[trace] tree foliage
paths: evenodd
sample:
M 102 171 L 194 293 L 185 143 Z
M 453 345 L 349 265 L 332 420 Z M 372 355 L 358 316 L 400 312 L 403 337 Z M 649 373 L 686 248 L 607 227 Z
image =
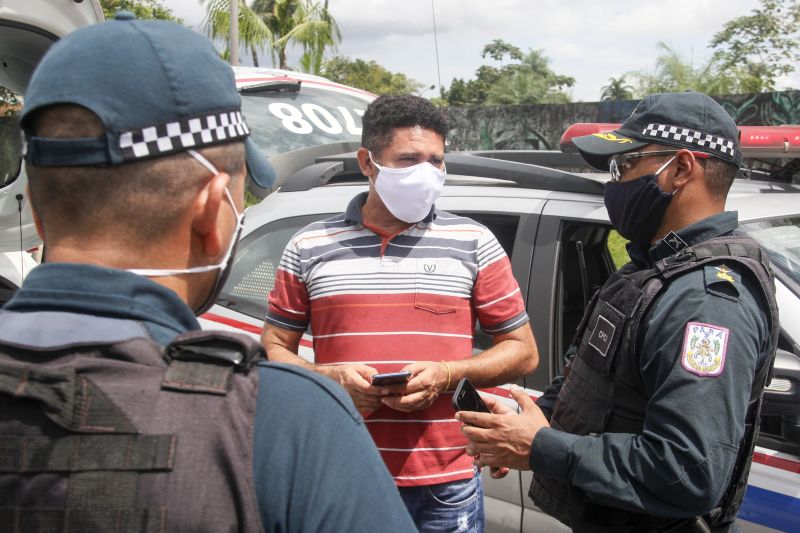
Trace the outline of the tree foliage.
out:
M 619 78 L 609 77 L 609 83 L 601 88 L 601 101 L 610 101 L 629 100 L 634 98 L 633 93 L 634 88 L 626 83 L 626 75 L 621 75 Z
M 753 10 L 747 15 L 736 18 L 726 23 L 722 30 L 715 34 L 709 46 L 714 50 L 713 60 L 719 70 L 734 70 L 740 79 L 739 88 L 742 92 L 761 92 L 774 90 L 777 79 L 795 71 L 797 63 L 800 59 L 800 5 L 799 0 L 761 0 L 761 7 Z
M 565 103 L 571 100 L 567 89 L 575 84 L 574 78 L 557 74 L 550 69 L 549 61 L 542 50 L 530 50 L 525 54 L 517 47 L 499 39 L 495 39 L 483 47 L 482 56 L 504 64 L 500 66 L 482 65 L 476 70 L 474 79 L 466 80 L 455 78 L 443 96 L 449 105 L 493 105 L 543 103 Z
M 726 68 L 713 58 L 696 66 L 684 58 L 675 50 L 663 42 L 656 46 L 660 51 L 654 72 L 640 71 L 630 74 L 635 86 L 634 92 L 638 97 L 657 92 L 678 92 L 688 90 L 692 90 L 714 95 L 720 95 L 753 92 L 738 67 Z
M 162 5 L 162 0 L 99 0 L 106 19 L 112 19 L 117 12 L 123 10 L 132 12 L 139 19 L 150 19 L 169 20 L 182 23 L 181 19 L 176 18 L 173 14 L 172 10 Z
M 401 73 L 393 73 L 373 60 L 367 61 L 360 59 L 352 59 L 342 56 L 336 56 L 324 63 L 323 74 L 333 81 L 363 89 L 379 95 L 390 94 L 401 94 L 414 93 L 425 86 Z
M 321 3 L 313 0 L 255 0 L 249 5 L 243 0 L 239 0 L 239 33 L 240 45 L 252 53 L 254 64 L 258 65 L 257 51 L 267 46 L 272 55 L 274 64 L 283 69 L 288 69 L 287 50 L 292 45 L 302 46 L 304 56 L 301 60 L 301 69 L 318 74 L 322 69 L 325 51 L 329 49 L 334 49 L 341 40 L 341 33 L 337 23 L 330 13 L 327 0 Z M 200 0 L 206 7 L 208 16 L 206 26 L 207 34 L 212 37 L 228 40 L 230 29 L 230 0 Z
M 4 86 L 0 86 L 0 117 L 11 115 L 21 107 L 21 101 L 19 95 Z
M 752 10 L 750 14 L 730 20 L 714 36 L 709 45 L 713 52 L 711 58 L 704 63 L 694 65 L 665 43 L 657 44 L 660 51 L 654 72 L 640 71 L 630 74 L 635 86 L 634 92 L 640 96 L 654 92 L 693 90 L 715 95 L 740 94 L 774 91 L 779 78 L 794 72 L 800 57 L 800 0 L 760 0 L 762 7 Z

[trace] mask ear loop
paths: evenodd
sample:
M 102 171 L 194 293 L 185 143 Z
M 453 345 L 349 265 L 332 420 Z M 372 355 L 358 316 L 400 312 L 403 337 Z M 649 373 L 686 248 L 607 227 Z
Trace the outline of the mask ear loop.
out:
M 661 172 L 662 172 L 676 159 L 677 155 L 677 154 L 672 157 L 660 167 L 659 168 L 654 174 L 657 178 Z M 680 190 L 679 188 L 675 188 L 669 195 L 673 196 Z
M 128 272 L 142 276 L 153 277 L 161 277 L 186 274 L 202 273 L 211 271 L 224 269 L 231 258 L 239 233 L 243 226 L 244 220 L 244 213 L 239 212 L 227 187 L 224 192 L 237 220 L 235 231 L 224 257 L 220 263 L 212 265 L 199 266 L 182 269 L 127 269 Z M 207 169 L 215 176 L 219 174 L 219 172 L 214 165 L 203 156 L 194 150 L 190 149 L 186 151 L 193 158 Z

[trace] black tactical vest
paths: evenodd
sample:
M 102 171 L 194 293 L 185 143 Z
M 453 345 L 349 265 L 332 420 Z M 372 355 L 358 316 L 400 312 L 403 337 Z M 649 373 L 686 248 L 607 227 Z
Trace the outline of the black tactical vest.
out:
M 0 310 L 0 529 L 9 532 L 227 532 L 262 531 L 253 482 L 253 428 L 259 376 L 253 365 L 264 354 L 259 344 L 245 335 L 197 331 L 178 336 L 165 348 L 150 340 L 142 325 L 135 321 L 49 311 L 23 313 Z
M 641 434 L 648 398 L 641 382 L 636 344 L 640 323 L 645 320 L 653 303 L 671 279 L 689 271 L 702 268 L 709 262 L 737 263 L 757 279 L 770 310 L 771 346 L 769 355 L 757 370 L 749 400 L 743 440 L 740 445 L 730 483 L 717 507 L 703 518 L 701 530 L 726 532 L 734 520 L 743 499 L 758 430 L 762 392 L 770 377 L 777 342 L 779 326 L 773 278 L 766 253 L 751 239 L 738 235 L 717 238 L 685 249 L 656 263 L 651 270 L 639 270 L 630 262 L 615 273 L 593 297 L 578 328 L 574 344 L 577 348 L 556 401 L 550 422 L 552 428 L 578 435 L 598 434 L 607 432 Z M 643 515 L 593 502 L 581 490 L 556 480 L 534 474 L 529 495 L 541 509 L 577 531 L 641 532 L 678 530 L 698 519 L 668 519 Z

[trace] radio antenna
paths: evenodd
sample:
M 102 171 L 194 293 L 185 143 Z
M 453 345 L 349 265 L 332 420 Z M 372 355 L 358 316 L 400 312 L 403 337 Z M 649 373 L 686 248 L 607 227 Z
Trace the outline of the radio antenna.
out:
M 437 31 L 436 24 L 434 4 L 434 0 L 431 0 L 431 4 L 433 25 L 433 29 L 435 44 L 435 49 L 437 72 L 439 92 L 439 96 L 442 96 L 442 88 L 439 57 Z

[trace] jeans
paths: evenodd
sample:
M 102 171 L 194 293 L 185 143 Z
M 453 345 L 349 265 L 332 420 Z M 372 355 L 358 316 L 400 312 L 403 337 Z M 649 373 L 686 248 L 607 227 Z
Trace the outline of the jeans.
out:
M 408 487 L 398 487 L 401 496 L 411 516 L 420 532 L 457 532 L 482 533 L 484 529 L 484 510 L 483 493 L 480 474 L 476 473 L 473 478 L 435 485 Z

